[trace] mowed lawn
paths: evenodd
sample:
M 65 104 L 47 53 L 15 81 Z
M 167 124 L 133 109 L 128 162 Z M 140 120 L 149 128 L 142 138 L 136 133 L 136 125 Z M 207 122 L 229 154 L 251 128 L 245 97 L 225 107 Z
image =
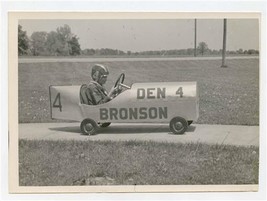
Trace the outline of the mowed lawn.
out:
M 211 145 L 196 143 L 189 143 L 183 144 L 130 141 L 126 142 L 94 141 L 63 141 L 19 140 L 19 185 L 27 186 L 88 185 L 157 185 L 218 184 L 258 184 L 259 147 L 243 147 L 223 145 Z M 221 60 L 181 61 L 130 61 L 102 62 L 102 64 L 109 66 L 110 74 L 106 87 L 110 89 L 120 73 L 124 72 L 126 76 L 125 84 L 130 85 L 137 82 L 198 81 L 200 100 L 200 115 L 197 123 L 218 124 L 259 125 L 259 59 L 236 59 L 227 61 L 228 68 L 220 68 Z M 61 63 L 29 63 L 19 64 L 19 123 L 32 122 L 54 122 L 50 119 L 49 85 L 79 85 L 91 81 L 90 74 L 92 63 L 59 62 Z
M 220 68 L 221 60 L 163 61 L 126 61 L 101 62 L 110 68 L 110 74 L 106 86 L 107 90 L 111 88 L 120 73 L 124 72 L 126 75 L 125 83 L 129 85 L 138 82 L 156 82 L 179 81 L 198 81 L 200 100 L 200 114 L 197 123 L 204 124 L 226 124 L 249 125 L 259 125 L 259 59 L 233 59 L 227 61 L 228 68 Z M 54 122 L 50 118 L 49 93 L 48 89 L 50 85 L 78 85 L 90 82 L 90 67 L 95 63 L 86 63 L 68 62 L 58 63 L 19 63 L 19 123 L 34 122 Z
M 20 150 L 19 155 L 19 184 L 22 186 L 46 186 L 101 185 L 170 185 L 231 184 L 258 184 L 258 158 L 259 156 L 258 147 L 241 147 L 225 145 L 209 145 L 197 143 L 193 144 L 189 143 L 183 144 L 128 141 L 130 142 L 90 141 L 34 141 L 20 140 L 19 143 Z

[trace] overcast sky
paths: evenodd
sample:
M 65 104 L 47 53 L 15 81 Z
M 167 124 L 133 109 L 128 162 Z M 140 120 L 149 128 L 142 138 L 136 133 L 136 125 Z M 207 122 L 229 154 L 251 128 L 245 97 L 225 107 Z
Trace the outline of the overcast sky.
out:
M 173 49 L 194 48 L 194 19 L 156 20 L 157 19 L 149 20 L 126 20 L 122 19 L 120 20 L 20 20 L 19 23 L 30 37 L 33 32 L 40 31 L 47 31 L 45 32 L 55 31 L 57 27 L 62 26 L 65 24 L 69 25 L 73 34 L 77 35 L 82 49 L 89 48 L 106 48 L 119 49 L 125 51 L 164 50 Z M 227 24 L 227 50 L 236 50 L 240 48 L 244 49 L 259 49 L 259 25 L 257 19 L 228 19 Z M 197 21 L 197 43 L 205 41 L 210 49 L 222 49 L 223 27 L 223 19 L 202 19 Z

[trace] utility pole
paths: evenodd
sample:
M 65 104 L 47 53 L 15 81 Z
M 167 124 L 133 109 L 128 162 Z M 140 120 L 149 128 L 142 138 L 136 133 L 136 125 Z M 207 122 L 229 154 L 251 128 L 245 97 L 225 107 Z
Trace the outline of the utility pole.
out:
M 197 48 L 196 50 L 197 46 L 196 43 L 197 45 L 197 19 L 195 19 L 195 24 L 194 22 L 195 26 L 195 30 L 194 41 L 194 57 L 198 56 L 197 55 Z
M 227 65 L 225 63 L 226 47 L 226 43 L 227 27 L 227 19 L 224 19 L 223 22 L 223 42 L 222 57 L 222 63 L 221 67 L 227 67 Z

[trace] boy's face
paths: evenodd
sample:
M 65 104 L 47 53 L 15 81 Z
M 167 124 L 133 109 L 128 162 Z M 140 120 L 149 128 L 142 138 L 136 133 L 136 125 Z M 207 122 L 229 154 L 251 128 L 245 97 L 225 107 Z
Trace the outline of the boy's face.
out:
M 107 75 L 101 75 L 98 81 L 99 84 L 102 85 L 106 83 L 107 79 Z

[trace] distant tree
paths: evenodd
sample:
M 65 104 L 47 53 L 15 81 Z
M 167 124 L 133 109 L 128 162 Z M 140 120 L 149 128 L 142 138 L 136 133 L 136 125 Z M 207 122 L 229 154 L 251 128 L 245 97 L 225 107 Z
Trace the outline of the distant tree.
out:
M 233 51 L 226 51 L 227 54 L 231 54 L 232 55 L 237 53 L 238 52 L 231 50 Z
M 61 47 L 58 49 L 57 50 L 58 54 L 68 56 L 66 55 L 70 55 L 71 50 L 71 46 L 69 45 L 69 41 L 72 39 L 73 35 L 71 32 L 71 28 L 67 25 L 66 24 L 62 27 L 58 27 L 57 30 L 57 38 L 59 43 L 57 44 Z
M 119 50 L 118 53 L 118 55 L 124 55 L 127 54 L 123 51 Z
M 60 40 L 58 40 L 58 33 L 54 31 L 50 31 L 52 32 L 49 32 L 47 36 L 46 45 L 47 51 L 48 51 L 50 55 L 56 56 L 59 55 L 60 51 L 60 48 L 62 48 L 62 45 Z
M 194 55 L 194 49 L 192 48 L 188 48 L 186 51 L 186 55 Z
M 93 49 L 89 49 L 88 53 L 91 55 L 95 55 L 96 54 L 96 50 Z
M 18 25 L 18 54 L 20 55 L 24 55 L 28 54 L 29 46 L 29 39 L 28 39 L 26 31 L 24 31 L 22 30 L 22 26 L 20 25 Z
M 219 53 L 219 51 L 214 49 L 211 51 L 212 56 L 213 55 L 218 55 Z
M 48 51 L 50 55 L 56 55 L 54 56 L 61 55 L 67 56 L 70 55 L 79 55 L 81 54 L 81 50 L 79 42 L 78 43 L 79 38 L 73 34 L 71 33 L 71 29 L 68 25 L 64 24 L 66 25 L 57 28 L 56 31 L 51 31 L 47 36 L 46 45 L 47 51 Z
M 33 32 L 31 36 L 32 44 L 32 52 L 34 56 L 42 55 L 46 53 L 46 47 L 47 33 L 45 32 Z
M 237 50 L 238 55 L 239 54 L 243 54 L 244 53 L 242 48 L 238 49 L 240 50 Z
M 256 54 L 256 50 L 254 49 L 249 49 L 247 53 L 250 54 Z
M 167 53 L 167 55 L 177 55 L 178 54 L 177 50 L 168 50 Z
M 75 36 L 73 36 L 69 42 L 68 42 L 70 46 L 71 49 L 70 54 L 71 55 L 79 55 L 81 54 L 81 50 L 79 42 L 78 43 L 78 38 Z
M 131 55 L 131 51 L 127 51 L 127 55 Z
M 73 36 L 71 32 L 71 28 L 67 25 L 66 24 L 62 27 L 58 27 L 57 30 L 58 35 L 59 33 L 59 39 L 60 39 L 65 42 L 70 41 L 72 37 Z
M 208 50 L 208 46 L 205 42 L 201 42 L 198 44 L 198 48 L 197 48 L 202 56 L 204 55 L 204 53 Z
M 101 48 L 100 51 L 100 55 L 117 55 L 118 54 L 118 50 L 109 48 Z
M 82 54 L 87 55 L 95 55 L 96 54 L 96 50 L 94 49 L 84 49 L 83 51 L 82 49 Z

